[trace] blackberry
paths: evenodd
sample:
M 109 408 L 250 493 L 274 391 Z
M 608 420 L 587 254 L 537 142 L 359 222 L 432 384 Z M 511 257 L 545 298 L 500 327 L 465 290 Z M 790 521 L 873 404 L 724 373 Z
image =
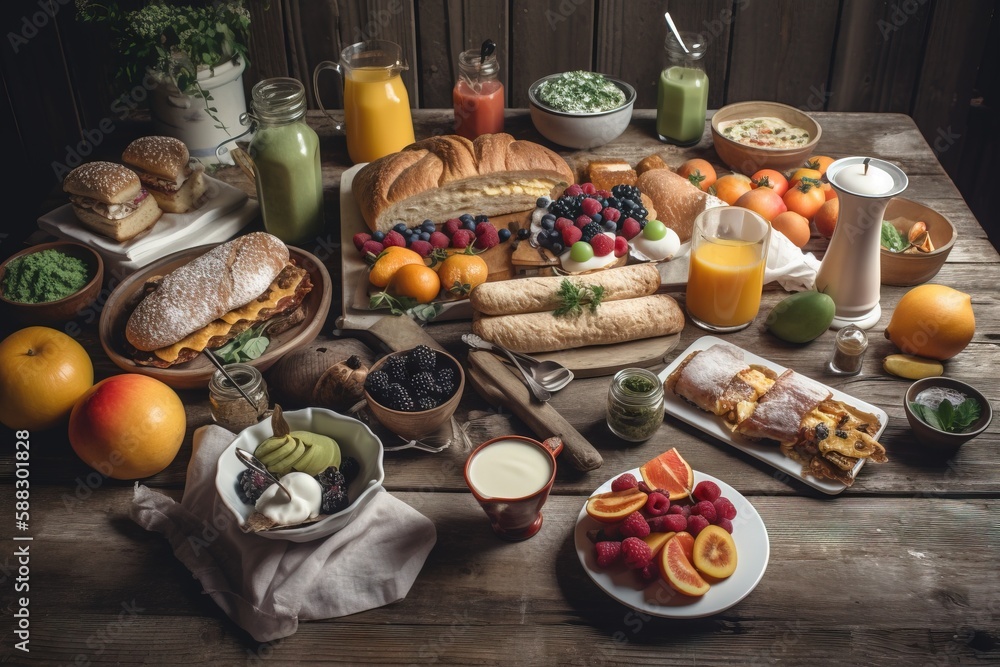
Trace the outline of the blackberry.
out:
M 414 403 L 412 398 L 409 393 L 403 385 L 398 383 L 392 383 L 387 391 L 386 402 L 386 406 L 393 410 L 402 411 L 414 411 Z
M 582 230 L 583 235 L 581 241 L 590 242 L 594 237 L 602 233 L 602 228 L 600 224 L 592 222 L 584 226 Z
M 360 472 L 360 465 L 357 460 L 353 457 L 348 456 L 343 458 L 339 470 L 343 475 L 347 484 L 351 484 Z
M 435 351 L 426 345 L 418 345 L 407 354 L 407 362 L 412 372 L 429 371 L 433 371 L 436 365 L 437 359 L 437 355 Z
M 421 411 L 430 410 L 439 405 L 438 401 L 432 396 L 423 396 L 417 399 L 416 406 L 416 410 Z
M 365 381 L 365 388 L 371 395 L 377 399 L 381 399 L 385 397 L 391 382 L 389 375 L 383 370 L 377 370 L 367 375 Z
M 272 484 L 271 480 L 259 472 L 246 469 L 241 472 L 238 478 L 237 490 L 242 501 L 248 504 L 255 504 L 265 489 Z
M 382 369 L 387 373 L 391 383 L 397 383 L 401 384 L 406 382 L 408 376 L 406 366 L 406 359 L 402 356 L 389 356 Z
M 338 486 L 343 487 L 347 484 L 345 475 L 335 466 L 330 466 L 315 477 L 325 491 L 330 487 Z
M 334 487 L 325 488 L 322 495 L 321 506 L 321 513 L 328 515 L 338 512 L 346 508 L 350 503 L 346 490 L 343 486 L 332 486 Z
M 446 366 L 437 371 L 435 380 L 438 385 L 445 384 L 454 384 L 455 378 L 455 369 L 449 366 Z
M 634 202 L 641 202 L 641 195 L 639 190 L 636 186 L 621 184 L 612 187 L 612 195 L 620 200 L 624 199 L 628 199 Z
M 429 396 L 434 392 L 436 383 L 433 374 L 429 371 L 422 371 L 415 374 L 411 377 L 410 384 L 411 394 L 417 398 Z

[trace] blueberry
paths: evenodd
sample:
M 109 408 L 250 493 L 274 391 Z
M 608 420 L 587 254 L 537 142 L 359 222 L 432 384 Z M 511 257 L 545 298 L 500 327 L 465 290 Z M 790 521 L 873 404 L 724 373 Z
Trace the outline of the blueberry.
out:
M 554 223 L 557 218 L 558 217 L 554 214 L 550 213 L 543 215 L 541 219 L 543 222 L 547 220 L 548 220 Z
M 617 225 L 614 221 L 608 220 L 603 223 L 603 230 L 610 232 L 615 232 L 617 229 Z
M 383 241 L 385 237 L 385 234 L 381 231 L 377 231 L 372 234 L 372 240 L 379 242 Z
M 592 221 L 597 223 L 601 223 L 603 219 L 603 216 L 598 213 L 591 216 L 590 217 Z
M 435 230 L 435 225 L 433 221 L 428 219 L 423 221 L 421 225 L 421 229 L 426 232 L 431 233 Z
M 410 239 L 414 234 L 414 230 L 406 228 L 402 229 L 404 230 L 399 230 L 406 239 Z
M 518 230 L 517 235 L 517 239 L 522 240 L 528 239 L 531 233 L 529 229 L 523 228 Z
M 478 223 L 482 222 L 486 222 L 490 221 L 488 216 L 484 214 L 480 214 L 480 215 L 475 216 L 474 220 Z
M 395 225 L 394 224 L 393 230 L 399 233 L 403 233 L 407 231 L 407 227 L 405 223 L 400 222 Z
M 463 221 L 463 228 L 474 232 L 476 225 L 475 221 L 471 218 L 467 221 Z
M 423 231 L 419 233 L 419 239 L 425 241 L 429 241 L 431 234 L 431 233 L 427 231 Z
M 548 247 L 550 244 L 550 240 L 547 235 L 543 232 L 537 236 L 537 241 L 540 246 L 544 247 Z
M 553 242 L 550 248 L 552 252 L 557 255 L 561 253 L 564 248 L 562 242 Z
M 541 224 L 542 228 L 546 230 L 550 230 L 554 228 L 555 218 L 549 219 L 543 217 Z
M 541 208 L 545 208 L 550 204 L 552 200 L 547 197 L 543 196 L 536 199 L 536 207 Z
M 501 242 L 506 241 L 511 238 L 511 233 L 509 229 L 505 228 L 501 228 L 503 229 L 498 230 L 498 237 Z
M 475 221 L 474 217 L 470 214 L 466 213 L 459 216 L 459 220 L 460 220 L 464 223 L 471 222 L 475 222 Z

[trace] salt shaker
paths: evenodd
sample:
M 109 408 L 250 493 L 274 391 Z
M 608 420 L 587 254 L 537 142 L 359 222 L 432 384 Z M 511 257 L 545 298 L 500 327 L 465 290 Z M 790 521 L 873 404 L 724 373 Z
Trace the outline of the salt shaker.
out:
M 855 375 L 860 373 L 864 356 L 868 345 L 868 340 L 865 331 L 857 326 L 852 324 L 840 329 L 835 338 L 834 350 L 827 369 L 831 372 L 840 375 Z

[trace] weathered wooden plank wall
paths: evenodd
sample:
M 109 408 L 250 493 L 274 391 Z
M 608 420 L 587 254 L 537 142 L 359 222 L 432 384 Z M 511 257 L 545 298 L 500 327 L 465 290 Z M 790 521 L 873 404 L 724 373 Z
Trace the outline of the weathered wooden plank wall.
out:
M 294 76 L 306 84 L 313 108 L 317 107 L 311 72 L 322 60 L 334 60 L 342 47 L 369 37 L 399 42 L 409 68 L 403 75 L 413 107 L 450 107 L 458 52 L 492 38 L 497 42 L 508 107 L 526 107 L 528 85 L 543 74 L 570 69 L 592 69 L 628 80 L 637 86 L 639 108 L 655 106 L 657 78 L 663 64 L 664 11 L 670 11 L 680 29 L 701 32 L 710 43 L 705 62 L 710 80 L 710 108 L 748 99 L 776 100 L 811 110 L 900 112 L 910 114 L 954 177 L 970 155 L 985 163 L 972 174 L 997 168 L 996 157 L 973 150 L 983 144 L 982 108 L 978 108 L 979 122 L 968 123 L 978 70 L 989 60 L 988 34 L 996 25 L 996 3 L 991 0 L 952 3 L 941 0 L 776 0 L 766 3 L 747 0 L 280 0 L 247 0 L 253 14 L 251 64 L 245 77 L 247 93 L 254 82 L 272 76 Z M 114 81 L 111 48 L 95 26 L 76 22 L 72 4 L 56 3 L 61 10 L 19 48 L 4 49 L 0 61 L 7 97 L 5 113 L 15 122 L 4 131 L 24 147 L 29 172 L 44 173 L 51 188 L 53 161 L 62 161 L 82 139 L 115 135 L 97 128 L 124 121 Z M 37 0 L 17 0 L 2 7 L 7 35 L 20 34 L 38 9 Z M 319 92 L 326 108 L 342 107 L 341 83 L 332 72 L 324 73 Z M 144 0 L 124 0 L 123 5 L 138 6 Z

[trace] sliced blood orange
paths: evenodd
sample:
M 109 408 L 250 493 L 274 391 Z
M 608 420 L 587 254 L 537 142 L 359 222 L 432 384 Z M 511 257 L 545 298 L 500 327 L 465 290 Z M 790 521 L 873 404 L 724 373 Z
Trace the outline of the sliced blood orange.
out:
M 633 512 L 637 511 L 643 507 L 647 500 L 647 494 L 634 487 L 620 491 L 614 491 L 595 495 L 589 498 L 586 507 L 588 515 L 598 521 L 605 523 L 610 523 L 621 521 Z
M 682 547 L 684 553 L 688 560 L 693 562 L 693 554 L 695 543 L 695 538 L 689 533 L 685 531 L 677 532 L 673 539 L 677 540 Z
M 694 477 L 692 468 L 681 456 L 675 447 L 649 461 L 639 468 L 643 480 L 652 489 L 662 489 L 668 493 L 670 500 L 678 500 L 689 496 L 694 484 Z
M 652 557 L 656 557 L 667 541 L 671 539 L 675 536 L 675 532 L 653 532 L 642 538 L 650 548 Z
M 660 569 L 662 578 L 673 588 L 682 594 L 693 597 L 699 597 L 703 595 L 710 589 L 710 585 L 700 576 L 686 556 L 681 542 L 675 538 L 668 540 L 660 553 Z

